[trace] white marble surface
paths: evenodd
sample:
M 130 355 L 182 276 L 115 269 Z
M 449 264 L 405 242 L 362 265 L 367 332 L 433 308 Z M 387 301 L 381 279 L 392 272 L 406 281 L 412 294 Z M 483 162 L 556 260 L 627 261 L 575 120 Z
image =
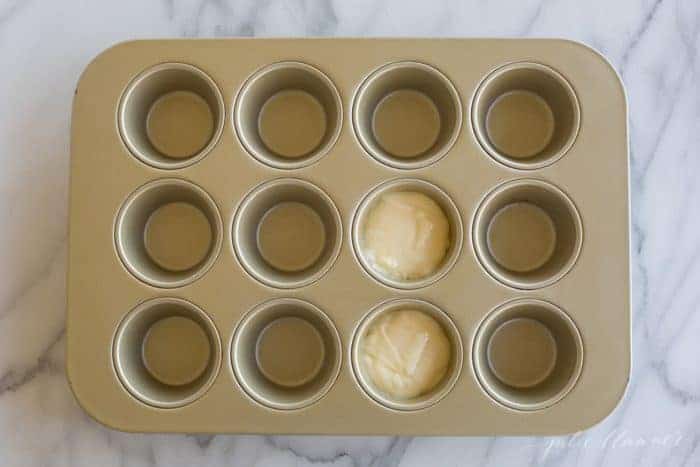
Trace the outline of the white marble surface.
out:
M 164 0 L 80 1 L 0 0 L 0 463 L 3 467 L 41 465 L 82 466 L 268 465 L 407 466 L 433 465 L 700 466 L 700 222 L 698 218 L 700 202 L 700 2 L 696 0 L 585 1 L 529 0 L 516 1 L 452 0 L 265 0 Z M 632 161 L 634 318 L 633 327 L 634 351 L 633 379 L 626 398 L 614 414 L 592 430 L 573 436 L 557 438 L 369 438 L 133 435 L 109 431 L 82 413 L 69 391 L 64 374 L 66 215 L 69 157 L 69 121 L 72 92 L 80 72 L 92 57 L 113 43 L 132 38 L 158 37 L 231 36 L 237 35 L 448 36 L 558 36 L 582 40 L 606 54 L 622 74 L 629 93 Z

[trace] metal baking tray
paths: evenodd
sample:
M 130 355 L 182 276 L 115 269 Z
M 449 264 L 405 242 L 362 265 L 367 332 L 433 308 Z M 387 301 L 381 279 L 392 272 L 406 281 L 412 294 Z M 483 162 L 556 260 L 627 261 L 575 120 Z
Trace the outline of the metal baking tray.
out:
M 67 373 L 75 397 L 89 414 L 111 428 L 141 432 L 283 433 L 432 435 L 557 434 L 585 429 L 606 417 L 622 397 L 630 374 L 630 303 L 627 103 L 623 86 L 612 66 L 594 50 L 572 41 L 549 39 L 218 39 L 134 41 L 117 45 L 95 58 L 79 79 L 72 113 L 68 290 Z M 430 392 L 398 400 L 379 390 L 363 368 L 362 342 L 378 316 L 407 307 L 433 316 L 449 340 L 450 358 L 444 376 Z M 427 275 L 397 279 L 378 270 L 364 250 L 363 228 L 374 206 L 386 194 L 404 191 L 423 193 L 439 205 L 449 223 L 449 247 L 437 268 Z

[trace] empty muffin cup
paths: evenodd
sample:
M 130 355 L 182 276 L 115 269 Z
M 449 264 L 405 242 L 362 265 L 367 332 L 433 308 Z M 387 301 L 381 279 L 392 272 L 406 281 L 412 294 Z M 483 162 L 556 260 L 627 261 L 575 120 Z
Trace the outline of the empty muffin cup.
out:
M 463 234 L 461 217 L 458 209 L 447 193 L 431 183 L 420 179 L 396 179 L 382 183 L 371 190 L 360 203 L 354 216 L 352 230 L 352 241 L 356 257 L 367 273 L 375 279 L 387 286 L 399 289 L 414 289 L 428 286 L 446 275 L 455 263 L 461 250 Z M 447 234 L 445 248 L 439 252 L 441 258 L 431 270 L 419 276 L 393 274 L 384 266 L 395 265 L 402 268 L 398 263 L 405 263 L 414 273 L 420 258 L 413 259 L 407 257 L 397 258 L 398 254 L 424 254 L 426 260 L 431 260 L 438 252 L 427 251 L 428 245 L 427 237 L 437 234 L 438 226 L 431 224 L 429 206 L 424 203 L 415 210 L 416 218 L 412 219 L 402 216 L 398 218 L 374 219 L 375 209 L 391 195 L 420 193 L 437 205 L 439 214 L 447 220 Z M 368 237 L 368 225 L 379 222 L 378 228 L 389 227 L 392 231 L 383 236 L 381 242 L 393 250 L 382 266 L 377 260 L 377 253 L 371 249 L 372 239 Z M 412 244 L 415 240 L 427 246 L 425 252 Z M 381 210 L 390 217 L 392 213 L 390 206 L 385 206 Z M 390 239 L 392 232 L 402 237 Z M 429 248 L 438 248 L 437 243 Z M 403 274 L 407 271 L 396 271 Z M 406 205 L 400 208 L 411 207 Z
M 397 299 L 382 303 L 369 312 L 361 321 L 354 333 L 351 349 L 351 360 L 354 376 L 364 392 L 377 403 L 387 408 L 403 411 L 411 411 L 424 409 L 437 403 L 451 391 L 460 375 L 463 358 L 463 348 L 458 328 L 447 314 L 429 302 L 413 299 Z M 447 339 L 449 351 L 446 368 L 441 379 L 428 390 L 410 398 L 398 397 L 381 389 L 372 378 L 372 373 L 367 366 L 366 342 L 375 325 L 393 313 L 405 312 L 408 310 L 418 312 L 426 315 L 434 321 Z M 422 361 L 425 355 L 415 354 L 416 349 L 425 349 L 430 338 L 419 332 L 412 336 L 406 329 L 394 329 L 394 336 L 397 340 L 394 344 L 404 345 L 410 348 L 406 363 L 408 367 L 416 367 L 422 364 L 425 371 L 425 366 L 434 362 Z M 402 368 L 395 368 L 393 360 L 400 356 L 390 351 L 390 355 L 377 356 L 377 360 L 386 364 L 388 368 L 394 368 L 398 372 Z M 397 375 L 386 375 L 386 369 L 378 369 L 376 374 L 382 374 L 391 380 Z M 415 377 L 409 371 L 403 375 L 407 378 Z M 434 353 L 427 352 L 426 355 L 436 357 Z
M 144 403 L 158 408 L 171 408 L 180 407 L 195 401 L 207 391 L 217 376 L 221 361 L 221 343 L 215 325 L 205 312 L 190 302 L 175 298 L 156 298 L 144 302 L 128 313 L 119 325 L 113 341 L 113 361 L 118 378 L 130 394 Z
M 574 322 L 563 310 L 548 302 L 532 299 L 521 299 L 503 304 L 490 313 L 479 326 L 473 345 L 473 364 L 478 381 L 489 396 L 505 406 L 518 410 L 538 410 L 551 406 L 564 398 L 575 385 L 582 369 L 583 361 L 583 345 L 581 336 Z
M 224 104 L 222 96 L 214 81 L 198 68 L 184 63 L 164 63 L 145 70 L 129 84 L 120 101 L 118 112 L 119 131 L 129 151 L 142 162 L 161 169 L 175 169 L 185 167 L 203 158 L 217 143 L 224 126 Z
M 324 275 L 332 266 L 340 251 L 342 231 L 340 214 L 329 196 L 319 188 L 309 182 L 298 179 L 285 178 L 266 182 L 252 190 L 242 201 L 235 215 L 232 230 L 232 240 L 237 257 L 244 268 L 250 275 L 266 285 L 277 288 L 294 288 L 309 285 Z
M 118 254 L 126 268 L 137 278 L 155 287 L 170 288 L 183 286 L 201 277 L 212 266 L 221 247 L 223 235 L 222 221 L 215 202 L 204 190 L 190 182 L 178 179 L 159 179 L 142 186 L 129 196 L 118 213 L 115 228 L 115 241 Z
M 342 120 L 342 103 L 339 93 L 330 79 L 320 71 L 309 65 L 297 62 L 280 62 L 268 66 L 260 70 L 247 80 L 237 97 L 234 112 L 234 126 L 241 142 L 248 152 L 262 163 L 275 168 L 286 169 L 300 168 L 315 162 L 325 155 L 336 141 L 340 132 Z
M 382 163 L 395 168 L 413 169 L 427 166 L 437 161 L 447 153 L 458 137 L 462 118 L 460 97 L 456 89 L 446 76 L 431 66 L 416 62 L 398 62 L 386 65 L 373 72 L 361 85 L 355 97 L 352 114 L 355 133 L 363 148 L 373 157 Z
M 534 169 L 546 166 L 561 158 L 572 146 L 579 130 L 580 109 L 576 95 L 572 87 L 564 77 L 556 71 L 542 64 L 527 62 L 520 62 L 506 65 L 496 70 L 486 77 L 477 90 L 472 105 L 472 123 L 477 139 L 486 152 L 494 159 L 510 167 L 520 169 Z
M 282 298 L 266 302 L 256 307 L 245 316 L 234 333 L 231 348 L 231 361 L 236 380 L 250 397 L 264 406 L 281 410 L 299 409 L 312 404 L 322 398 L 331 388 L 339 373 L 342 356 L 340 337 L 331 319 L 317 307 L 300 299 Z
M 512 287 L 522 289 L 534 289 L 551 285 L 565 275 L 574 265 L 581 249 L 583 235 L 581 219 L 575 205 L 567 195 L 550 183 L 533 179 L 521 179 L 504 183 L 491 191 L 481 203 L 474 217 L 472 237 L 474 248 L 479 261 L 489 274 L 497 280 Z

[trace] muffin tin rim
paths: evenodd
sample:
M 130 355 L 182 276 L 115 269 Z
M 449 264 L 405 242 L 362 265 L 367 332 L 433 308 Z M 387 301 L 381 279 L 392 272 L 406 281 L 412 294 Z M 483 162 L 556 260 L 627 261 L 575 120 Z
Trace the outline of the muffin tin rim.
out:
M 464 227 L 464 220 L 459 206 L 446 191 L 434 183 L 418 176 L 399 176 L 384 179 L 375 184 L 365 191 L 356 203 L 349 222 L 350 232 L 350 241 L 354 258 L 362 271 L 374 281 L 384 287 L 397 292 L 419 291 L 433 285 L 443 279 L 450 273 L 461 258 L 467 231 Z M 361 253 L 359 216 L 365 211 L 371 208 L 371 204 L 378 196 L 397 185 L 401 185 L 407 183 L 417 183 L 437 192 L 447 201 L 450 209 L 456 216 L 456 226 L 450 221 L 449 214 L 440 206 L 447 218 L 451 229 L 456 228 L 454 238 L 458 240 L 452 252 L 447 251 L 442 265 L 430 275 L 422 278 L 410 281 L 401 281 L 382 276 L 379 272 L 374 270 Z M 425 195 L 437 203 L 433 197 Z
M 225 359 L 229 362 L 226 366 L 235 385 L 246 398 L 262 409 L 269 410 L 280 414 L 301 412 L 313 406 L 322 400 L 335 386 L 343 369 L 343 356 L 345 352 L 342 339 L 335 322 L 322 308 L 305 299 L 292 296 L 284 295 L 285 296 L 270 297 L 258 302 L 243 312 L 236 320 L 231 329 L 230 336 L 225 351 Z M 334 364 L 333 373 L 328 381 L 317 394 L 301 403 L 285 407 L 280 404 L 266 403 L 259 399 L 251 393 L 246 384 L 242 383 L 243 378 L 239 375 L 234 362 L 234 355 L 236 344 L 242 326 L 257 313 L 277 304 L 294 304 L 312 310 L 327 324 L 331 335 L 337 346 L 338 355 Z
M 216 383 L 221 376 L 223 365 L 223 355 L 224 348 L 221 336 L 221 332 L 213 318 L 201 307 L 190 300 L 172 295 L 157 295 L 145 298 L 138 302 L 118 319 L 114 328 L 109 342 L 110 346 L 110 364 L 114 378 L 118 383 L 119 387 L 129 395 L 132 400 L 151 410 L 157 410 L 174 411 L 183 409 L 195 403 L 204 397 Z M 139 392 L 128 384 L 119 369 L 117 347 L 117 340 L 125 325 L 139 313 L 147 310 L 152 306 L 163 304 L 178 304 L 199 315 L 214 331 L 213 335 L 218 349 L 211 349 L 211 357 L 215 362 L 215 367 L 212 373 L 199 390 L 179 402 L 170 404 L 162 404 L 152 400 L 148 397 L 138 394 Z
M 445 72 L 433 65 L 424 61 L 408 58 L 406 59 L 397 59 L 388 61 L 365 72 L 361 78 L 354 87 L 349 106 L 350 119 L 350 131 L 356 144 L 360 148 L 364 155 L 368 157 L 374 162 L 386 168 L 406 172 L 423 169 L 433 166 L 449 155 L 463 132 L 465 123 L 464 113 L 466 109 L 459 89 Z M 381 154 L 374 154 L 366 145 L 358 130 L 358 123 L 357 106 L 361 95 L 372 81 L 384 72 L 403 66 L 417 66 L 428 72 L 433 73 L 444 83 L 452 98 L 456 103 L 455 128 L 443 148 L 438 153 L 424 161 L 410 162 L 415 157 L 407 157 L 405 162 L 396 159 L 401 159 Z
M 470 347 L 470 366 L 473 378 L 482 393 L 492 402 L 501 408 L 517 414 L 539 413 L 547 410 L 561 402 L 575 389 L 586 365 L 585 346 L 583 335 L 576 321 L 563 308 L 552 301 L 535 296 L 520 296 L 510 298 L 489 309 L 476 323 Z M 556 314 L 565 321 L 567 325 L 573 332 L 573 337 L 577 347 L 578 354 L 572 376 L 564 387 L 552 397 L 536 404 L 525 404 L 507 401 L 485 383 L 480 375 L 480 367 L 477 363 L 478 358 L 475 349 L 480 340 L 487 337 L 481 335 L 485 323 L 499 313 L 521 304 L 526 305 L 539 305 Z
M 218 146 L 225 129 L 227 118 L 226 104 L 220 87 L 214 78 L 200 67 L 184 61 L 174 60 L 167 60 L 155 63 L 143 69 L 130 79 L 123 88 L 116 105 L 117 132 L 121 143 L 128 154 L 139 162 L 157 170 L 172 171 L 183 169 L 202 161 L 207 156 Z M 126 133 L 124 122 L 124 113 L 126 102 L 130 94 L 134 91 L 138 84 L 152 74 L 170 68 L 175 68 L 192 72 L 202 78 L 211 87 L 216 97 L 218 109 L 221 113 L 220 118 L 215 122 L 214 131 L 208 143 L 194 155 L 179 160 L 175 159 L 171 162 L 158 162 L 150 160 L 149 156 L 142 154 L 130 141 Z
M 166 291 L 177 289 L 187 286 L 204 277 L 215 265 L 220 257 L 224 242 L 225 228 L 220 208 L 215 199 L 200 185 L 186 178 L 172 175 L 165 177 L 155 177 L 136 187 L 122 199 L 113 218 L 112 227 L 113 247 L 114 253 L 123 269 L 134 279 L 143 284 L 157 290 Z M 202 262 L 194 267 L 188 276 L 168 283 L 150 280 L 128 261 L 122 247 L 120 245 L 120 227 L 127 210 L 140 195 L 151 189 L 167 184 L 174 184 L 194 189 L 213 209 L 216 219 L 216 225 L 212 227 L 212 241 L 211 250 Z
M 453 319 L 450 314 L 434 303 L 428 300 L 412 296 L 410 297 L 392 297 L 375 303 L 356 320 L 349 337 L 349 343 L 347 351 L 348 365 L 352 374 L 352 379 L 356 387 L 364 397 L 383 409 L 394 413 L 408 415 L 427 411 L 434 407 L 451 394 L 463 374 L 463 365 L 470 359 L 466 356 L 467 348 L 463 343 L 462 330 Z M 360 376 L 359 350 L 360 332 L 364 331 L 369 323 L 393 306 L 411 305 L 414 304 L 431 309 L 435 314 L 440 315 L 449 326 L 450 330 L 444 330 L 450 341 L 451 348 L 455 342 L 458 351 L 454 361 L 445 376 L 446 381 L 443 388 L 427 400 L 419 404 L 413 404 L 406 402 L 393 401 L 387 397 L 383 397 L 364 382 L 364 378 Z M 451 332 L 457 337 L 454 341 L 450 336 Z
M 231 104 L 230 121 L 235 139 L 244 152 L 256 162 L 265 167 L 272 170 L 289 171 L 304 169 L 316 164 L 331 153 L 342 134 L 345 121 L 344 114 L 345 103 L 339 89 L 330 76 L 317 66 L 298 59 L 283 59 L 264 64 L 250 71 L 236 87 Z M 241 99 L 245 91 L 258 79 L 268 72 L 278 69 L 285 66 L 289 66 L 307 71 L 323 81 L 331 91 L 338 109 L 337 114 L 338 121 L 335 130 L 327 143 L 316 148 L 309 154 L 296 158 L 290 158 L 288 162 L 274 162 L 260 157 L 251 149 L 242 136 L 239 122 Z
M 565 75 L 552 66 L 537 60 L 524 58 L 516 60 L 505 61 L 487 71 L 477 83 L 472 92 L 467 107 L 469 114 L 469 125 L 472 137 L 483 154 L 503 168 L 514 170 L 522 174 L 531 173 L 544 169 L 555 164 L 569 154 L 576 144 L 580 133 L 583 116 L 582 106 L 575 87 Z M 486 85 L 504 72 L 526 66 L 537 69 L 548 74 L 558 81 L 572 98 L 575 120 L 574 130 L 562 148 L 554 155 L 539 162 L 528 162 L 529 157 L 519 161 L 500 153 L 489 141 L 487 133 L 482 135 L 477 121 L 478 117 L 476 110 L 481 93 L 485 90 Z
M 474 258 L 485 275 L 499 285 L 521 293 L 533 292 L 545 289 L 557 283 L 570 274 L 575 268 L 582 253 L 585 239 L 584 223 L 578 207 L 567 193 L 557 185 L 542 177 L 526 176 L 504 179 L 484 193 L 476 203 L 471 217 L 469 231 L 471 248 Z M 528 286 L 508 278 L 498 272 L 489 268 L 482 259 L 481 249 L 476 246 L 476 239 L 477 219 L 482 214 L 482 210 L 488 201 L 509 187 L 520 184 L 528 184 L 537 185 L 558 195 L 565 202 L 571 213 L 576 229 L 576 245 L 570 260 L 554 275 L 548 279 L 539 281 Z
M 225 233 L 233 256 L 248 278 L 265 287 L 278 292 L 286 291 L 291 292 L 311 286 L 324 278 L 333 268 L 340 256 L 343 245 L 343 217 L 334 200 L 324 189 L 307 179 L 296 176 L 288 175 L 265 179 L 253 186 L 242 195 L 233 209 L 230 222 L 226 222 L 228 226 Z M 245 264 L 239 253 L 235 237 L 236 227 L 240 220 L 241 210 L 245 204 L 264 189 L 285 182 L 291 182 L 303 185 L 313 191 L 320 196 L 328 203 L 338 227 L 335 240 L 336 244 L 327 263 L 312 275 L 304 279 L 285 285 L 264 279 L 256 272 Z

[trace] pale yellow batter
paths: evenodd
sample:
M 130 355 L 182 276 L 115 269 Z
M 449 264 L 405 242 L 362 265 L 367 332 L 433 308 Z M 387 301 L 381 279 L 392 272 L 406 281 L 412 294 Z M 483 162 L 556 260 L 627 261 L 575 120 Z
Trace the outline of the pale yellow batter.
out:
M 439 205 L 424 193 L 404 191 L 405 192 L 392 192 L 381 195 L 367 216 L 363 232 L 363 251 L 370 264 L 379 272 L 391 278 L 401 280 L 413 280 L 430 276 L 440 267 L 449 247 L 449 221 Z
M 447 372 L 451 356 L 451 349 L 449 340 L 440 324 L 432 317 L 418 310 L 404 309 L 389 312 L 378 318 L 370 326 L 362 342 L 360 359 L 369 378 L 376 388 L 390 397 L 401 400 L 407 400 L 428 393 L 440 383 Z

